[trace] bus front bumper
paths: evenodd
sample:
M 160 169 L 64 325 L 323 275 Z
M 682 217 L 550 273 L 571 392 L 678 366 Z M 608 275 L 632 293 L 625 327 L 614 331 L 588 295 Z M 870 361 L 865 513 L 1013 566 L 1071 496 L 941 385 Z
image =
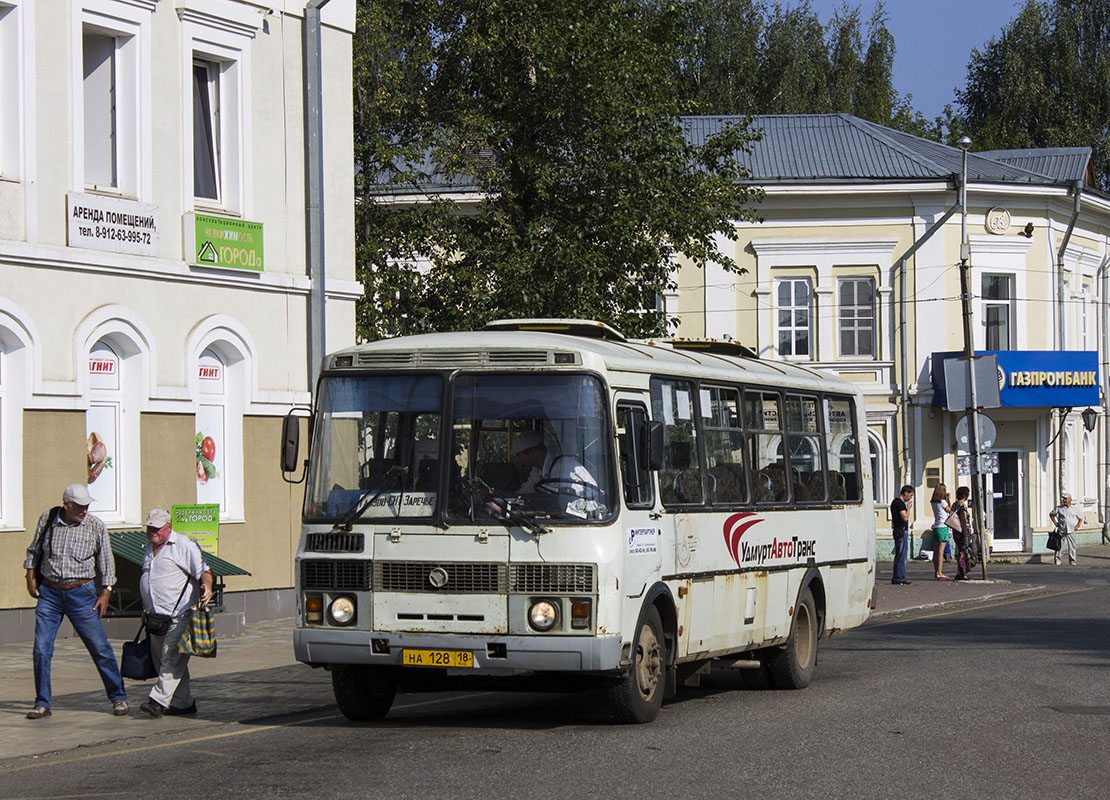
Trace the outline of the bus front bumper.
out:
M 355 664 L 359 665 L 400 666 L 403 649 L 469 651 L 474 655 L 474 669 L 459 670 L 476 674 L 501 674 L 523 672 L 601 672 L 617 670 L 620 666 L 621 640 L 619 636 L 572 637 L 568 636 L 469 636 L 453 634 L 448 638 L 441 634 L 384 632 L 299 627 L 294 629 L 295 655 L 298 661 L 314 665 Z

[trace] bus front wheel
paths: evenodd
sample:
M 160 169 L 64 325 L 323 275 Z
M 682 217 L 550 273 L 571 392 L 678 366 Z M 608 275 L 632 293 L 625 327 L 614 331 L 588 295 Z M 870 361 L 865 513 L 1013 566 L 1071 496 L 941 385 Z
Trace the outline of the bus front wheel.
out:
M 650 722 L 656 718 L 661 707 L 665 686 L 667 655 L 662 622 L 657 609 L 651 606 L 640 626 L 634 642 L 632 666 L 624 676 L 615 680 L 608 686 L 610 703 L 618 722 L 638 724 Z
M 397 683 L 396 678 L 389 669 L 356 666 L 332 667 L 331 673 L 334 697 L 341 713 L 347 718 L 353 721 L 369 721 L 383 719 L 391 708 L 396 693 Z
M 816 664 L 819 630 L 819 622 L 813 597 L 811 590 L 807 587 L 799 599 L 794 615 L 789 639 L 784 647 L 773 650 L 768 654 L 766 662 L 773 685 L 779 689 L 800 689 L 808 686 L 812 678 Z

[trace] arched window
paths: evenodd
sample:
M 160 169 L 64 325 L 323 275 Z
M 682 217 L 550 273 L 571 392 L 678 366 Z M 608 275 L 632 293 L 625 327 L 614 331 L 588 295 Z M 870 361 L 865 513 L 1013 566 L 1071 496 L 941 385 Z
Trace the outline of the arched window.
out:
M 867 434 L 870 452 L 870 464 L 872 476 L 873 499 L 877 503 L 885 503 L 889 493 L 886 487 L 886 468 L 887 462 L 885 445 L 881 438 L 869 430 Z
M 122 479 L 125 458 L 122 454 L 124 441 L 128 438 L 123 428 L 124 394 L 121 379 L 121 360 L 119 354 L 106 339 L 101 339 L 91 347 L 86 365 L 89 407 L 86 413 L 86 427 L 87 481 L 90 493 L 95 499 L 90 510 L 107 520 L 119 521 L 124 518 L 124 499 L 125 489 Z
M 244 520 L 244 447 L 243 422 L 249 391 L 249 351 L 242 337 L 226 329 L 217 328 L 198 338 L 196 346 L 200 351 L 195 360 L 193 391 L 197 401 L 195 420 L 196 480 L 196 503 L 201 504 L 219 504 L 221 522 Z
M 35 380 L 39 375 L 38 365 L 35 359 L 39 351 L 37 332 L 29 316 L 18 305 L 0 296 L 0 529 L 23 529 L 25 524 L 23 516 L 23 490 L 25 481 L 23 460 L 24 446 L 23 442 L 24 410 L 28 403 Z
M 1091 432 L 1084 432 L 1082 442 L 1082 476 L 1081 483 L 1083 490 L 1083 502 L 1093 502 L 1097 500 L 1098 486 L 1097 443 Z

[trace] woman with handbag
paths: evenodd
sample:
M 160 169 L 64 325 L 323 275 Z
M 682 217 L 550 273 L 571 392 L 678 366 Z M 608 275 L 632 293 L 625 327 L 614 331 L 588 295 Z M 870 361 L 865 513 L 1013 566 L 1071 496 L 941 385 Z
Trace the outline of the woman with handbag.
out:
M 957 488 L 954 506 L 946 521 L 956 548 L 957 570 L 955 580 L 965 580 L 972 565 L 972 559 L 969 545 L 971 528 L 967 505 L 967 501 L 970 494 L 969 487 L 963 486 Z
M 949 504 L 949 496 L 945 485 L 942 483 L 937 485 L 931 499 L 931 506 L 934 518 L 933 530 L 934 538 L 934 566 L 935 580 L 947 580 L 948 576 L 944 575 L 942 570 L 944 545 L 949 541 L 950 530 L 946 523 L 951 511 Z
M 170 513 L 162 509 L 152 509 L 145 521 L 147 540 L 140 582 L 140 590 L 144 605 L 144 620 L 151 639 L 151 652 L 159 679 L 139 709 L 152 716 L 195 714 L 197 709 L 190 690 L 188 666 L 189 654 L 180 651 L 179 644 L 191 618 L 190 611 L 196 603 L 206 606 L 212 595 L 213 578 L 200 549 L 191 539 L 172 530 Z

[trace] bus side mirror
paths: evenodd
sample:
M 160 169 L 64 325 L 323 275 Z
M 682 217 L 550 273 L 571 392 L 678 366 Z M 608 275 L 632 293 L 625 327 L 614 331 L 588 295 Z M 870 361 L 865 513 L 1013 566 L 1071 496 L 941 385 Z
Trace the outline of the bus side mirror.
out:
M 664 426 L 662 422 L 655 420 L 647 422 L 648 434 L 648 469 L 652 471 L 657 471 L 661 470 L 664 464 Z
M 292 413 L 284 417 L 282 428 L 281 457 L 281 468 L 284 473 L 295 472 L 298 468 L 299 443 L 300 433 L 299 418 Z

